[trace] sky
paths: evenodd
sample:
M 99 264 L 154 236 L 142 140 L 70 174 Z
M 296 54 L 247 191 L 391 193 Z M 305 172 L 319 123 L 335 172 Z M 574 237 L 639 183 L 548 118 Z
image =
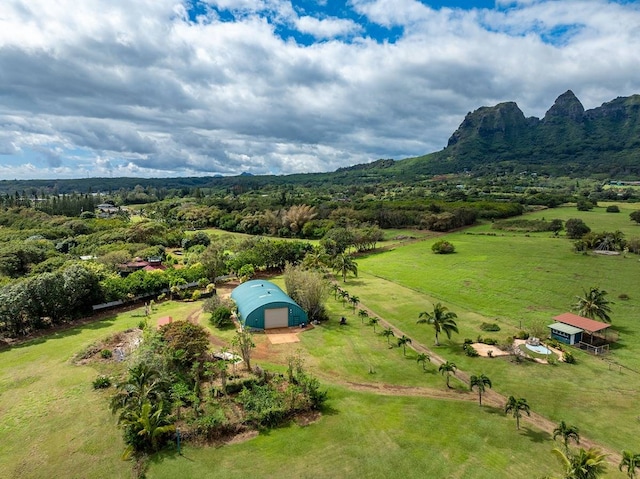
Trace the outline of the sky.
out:
M 325 171 L 384 158 L 402 159 L 441 150 L 469 111 L 507 101 L 516 101 L 526 116 L 542 117 L 558 96 L 571 88 L 588 110 L 617 97 L 640 94 L 640 3 L 635 1 L 573 0 L 420 1 L 416 0 L 35 0 L 1 0 L 0 5 L 0 179 L 41 179 L 98 177 L 161 177 L 251 174 L 284 174 Z

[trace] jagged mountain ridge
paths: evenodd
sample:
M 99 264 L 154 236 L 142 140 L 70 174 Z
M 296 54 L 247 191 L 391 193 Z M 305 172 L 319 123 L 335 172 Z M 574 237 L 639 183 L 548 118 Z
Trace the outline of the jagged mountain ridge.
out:
M 586 110 L 570 89 L 558 97 L 542 119 L 526 117 L 515 102 L 505 102 L 492 107 L 482 107 L 467 114 L 460 126 L 451 136 L 445 149 L 424 158 L 441 172 L 464 169 L 481 170 L 491 165 L 531 167 L 567 174 L 581 174 L 606 173 L 612 176 L 640 174 L 640 95 L 617 98 L 594 109 Z

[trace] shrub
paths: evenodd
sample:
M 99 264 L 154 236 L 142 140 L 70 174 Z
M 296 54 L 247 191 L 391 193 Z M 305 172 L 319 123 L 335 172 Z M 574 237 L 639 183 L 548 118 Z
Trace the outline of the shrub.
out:
M 466 355 L 470 357 L 478 357 L 479 355 L 478 351 L 473 348 L 472 346 L 468 346 L 468 347 L 464 349 Z
M 194 301 L 195 301 L 199 300 L 202 294 L 203 293 L 199 290 L 194 290 L 191 296 L 191 300 Z
M 584 223 L 584 221 L 578 218 L 570 218 L 565 223 L 565 230 L 568 238 L 573 239 L 579 239 L 581 238 L 592 230 Z
M 529 333 L 523 330 L 522 330 L 518 332 L 515 337 L 516 339 L 525 340 L 529 338 L 530 337 Z
M 92 384 L 94 389 L 102 389 L 109 388 L 111 385 L 111 379 L 106 376 L 103 375 L 99 376 L 94 380 Z
M 576 362 L 575 356 L 569 351 L 565 351 L 563 355 L 563 359 L 565 363 L 570 364 L 575 364 Z
M 625 293 L 623 293 L 618 296 L 618 298 L 621 300 L 625 300 L 625 301 L 630 299 L 629 295 Z
M 453 244 L 445 240 L 440 240 L 432 245 L 432 251 L 436 254 L 450 254 L 455 252 L 455 248 Z
M 489 345 L 496 345 L 498 344 L 498 340 L 493 338 L 484 338 L 483 343 Z
M 606 211 L 608 213 L 619 213 L 620 211 L 619 207 L 616 205 L 609 205 L 611 206 L 607 206 Z
M 104 359 L 108 359 L 112 357 L 113 355 L 112 351 L 109 349 L 102 349 L 100 353 L 101 357 Z
M 496 331 L 500 331 L 500 327 L 498 324 L 494 323 L 489 323 L 483 322 L 479 328 L 483 331 L 491 331 L 495 332 Z
M 218 328 L 224 328 L 234 324 L 231 318 L 232 314 L 231 310 L 225 306 L 218 306 L 212 313 L 210 320 L 211 324 Z

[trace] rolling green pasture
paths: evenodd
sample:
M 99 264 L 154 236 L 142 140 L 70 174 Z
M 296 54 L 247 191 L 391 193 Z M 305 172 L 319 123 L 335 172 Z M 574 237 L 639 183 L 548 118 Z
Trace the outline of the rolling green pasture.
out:
M 141 309 L 109 317 L 103 320 L 39 338 L 9 349 L 0 350 L 0 443 L 2 447 L 0 455 L 0 476 L 10 478 L 43 478 L 56 477 L 79 478 L 130 478 L 131 465 L 118 459 L 124 448 L 120 432 L 115 427 L 115 420 L 108 410 L 107 393 L 93 391 L 91 383 L 97 375 L 104 372 L 102 365 L 82 366 L 72 364 L 71 357 L 93 343 L 114 333 L 137 325 L 143 314 Z M 191 303 L 162 303 L 152 318 L 168 315 L 176 317 L 186 316 L 195 306 Z
M 563 420 L 578 425 L 584 434 L 616 450 L 632 447 L 628 443 L 640 430 L 636 405 L 640 397 L 640 333 L 637 326 L 640 316 L 640 261 L 637 255 L 606 257 L 572 253 L 570 240 L 543 235 L 524 235 L 486 236 L 477 234 L 487 227 L 482 226 L 446 236 L 457 247 L 455 255 L 433 255 L 430 248 L 433 241 L 426 241 L 357 260 L 361 277 L 347 281 L 345 287 L 380 315 L 397 325 L 413 338 L 425 344 L 433 344 L 433 331 L 426 326 L 416 324 L 419 312 L 431 309 L 432 302 L 441 301 L 459 315 L 460 334 L 436 350 L 470 374 L 486 373 L 494 382 L 494 388 L 504 394 L 526 397 L 535 410 L 555 421 Z M 467 358 L 459 347 L 465 337 L 474 339 L 479 335 L 502 339 L 520 329 L 536 327 L 543 331 L 555 315 L 569 311 L 576 295 L 589 286 L 597 286 L 608 291 L 613 304 L 613 324 L 621 337 L 606 360 L 576 352 L 579 364 L 550 366 L 531 364 L 515 365 L 504 359 Z M 589 222 L 594 230 L 623 228 L 625 222 L 629 222 L 628 214 L 612 214 L 603 212 L 599 215 L 594 214 Z M 547 219 L 575 214 L 575 208 L 544 211 Z M 484 321 L 497 323 L 503 328 L 500 332 L 483 333 L 478 326 Z M 598 228 L 598 218 L 609 222 L 605 228 Z M 616 299 L 622 293 L 630 295 L 629 301 Z M 620 227 L 608 219 L 612 215 L 618 218 Z

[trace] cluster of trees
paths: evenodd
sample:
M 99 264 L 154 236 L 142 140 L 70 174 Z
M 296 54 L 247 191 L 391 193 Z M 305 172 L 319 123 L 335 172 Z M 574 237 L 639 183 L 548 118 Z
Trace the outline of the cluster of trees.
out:
M 327 398 L 327 393 L 321 389 L 318 380 L 306 372 L 299 356 L 289 357 L 287 376 L 274 374 L 251 366 L 251 353 L 255 345 L 249 331 L 238 331 L 231 342 L 232 350 L 242 356 L 246 372 L 239 371 L 234 360 L 220 359 L 210 351 L 208 334 L 201 326 L 185 321 L 177 321 L 163 326 L 159 331 L 148 329 L 144 331 L 145 338 L 125 376 L 116 385 L 116 391 L 112 396 L 110 402 L 112 412 L 117 415 L 126 447 L 124 455 L 141 457 L 159 450 L 171 439 L 178 424 L 183 440 L 207 440 L 237 431 L 247 427 L 275 427 L 295 413 L 320 408 Z

